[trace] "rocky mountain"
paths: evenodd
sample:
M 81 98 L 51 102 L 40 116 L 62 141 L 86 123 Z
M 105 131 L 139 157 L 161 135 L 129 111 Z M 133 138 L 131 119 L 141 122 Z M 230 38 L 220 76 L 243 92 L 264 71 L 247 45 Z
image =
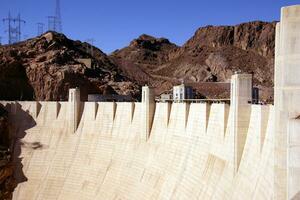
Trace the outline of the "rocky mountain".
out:
M 202 88 L 200 92 L 205 93 L 205 87 L 202 82 L 225 82 L 229 80 L 234 71 L 240 71 L 254 74 L 254 84 L 260 88 L 263 100 L 272 100 L 273 92 L 274 56 L 275 38 L 275 22 L 269 23 L 265 22 L 255 21 L 256 22 L 245 23 L 234 26 L 210 26 L 199 28 L 191 39 L 189 39 L 181 48 L 171 43 L 166 39 L 153 37 L 144 35 L 132 41 L 129 46 L 114 52 L 109 56 L 127 75 L 139 82 L 143 82 L 144 79 L 149 84 L 155 86 L 161 85 L 159 92 L 169 89 L 173 84 L 177 84 L 182 80 L 187 83 L 191 83 L 198 88 Z
M 114 52 L 108 56 L 100 50 L 86 43 L 70 40 L 61 34 L 50 32 L 35 38 L 13 45 L 0 46 L 0 99 L 15 100 L 66 100 L 69 87 L 81 87 L 83 101 L 88 93 L 123 94 L 129 94 L 138 99 L 140 94 L 140 87 L 145 84 L 155 87 L 157 94 L 170 90 L 172 86 L 183 81 L 193 86 L 200 95 L 211 98 L 228 97 L 229 93 L 229 87 L 223 82 L 227 82 L 235 71 L 254 73 L 254 85 L 260 88 L 262 100 L 270 100 L 273 96 L 274 52 L 275 42 L 275 22 L 271 23 L 256 21 L 232 26 L 207 26 L 198 29 L 193 36 L 181 47 L 174 44 L 165 38 L 156 38 L 145 34 L 132 41 L 128 46 Z M 90 58 L 90 65 L 80 59 Z M 216 85 L 212 82 L 219 82 L 224 83 Z
M 12 45 L 0 46 L 0 95 L 1 99 L 14 100 L 30 100 L 34 99 L 41 100 L 67 100 L 68 89 L 72 87 L 80 87 L 82 92 L 82 98 L 84 101 L 89 93 L 111 93 L 131 95 L 136 98 L 139 94 L 139 86 L 123 75 L 121 70 L 111 62 L 107 55 L 97 48 L 88 46 L 88 44 L 68 39 L 64 35 L 52 32 L 49 32 L 36 38 Z M 90 59 L 90 66 L 87 66 L 86 62 L 78 59 L 86 59 Z

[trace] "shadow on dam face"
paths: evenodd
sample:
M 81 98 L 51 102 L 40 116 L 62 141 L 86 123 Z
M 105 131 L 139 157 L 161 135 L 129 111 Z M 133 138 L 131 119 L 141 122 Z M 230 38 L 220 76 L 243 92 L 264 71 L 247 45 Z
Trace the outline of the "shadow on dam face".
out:
M 70 107 L 68 102 L 40 102 L 39 111 L 35 110 L 36 102 L 13 102 L 7 110 L 11 110 L 11 119 L 14 124 L 13 130 L 15 143 L 14 160 L 16 167 L 15 177 L 19 183 L 13 195 L 13 199 L 140 199 L 210 199 L 214 197 L 218 199 L 239 199 L 241 192 L 247 197 L 272 196 L 272 190 L 270 185 L 272 178 L 272 166 L 268 164 L 272 159 L 272 131 L 263 127 L 271 127 L 272 121 L 269 106 L 251 105 L 251 113 L 246 113 L 244 117 L 251 120 L 245 120 L 248 131 L 241 165 L 234 176 L 233 159 L 234 154 L 231 150 L 234 143 L 234 136 L 230 130 L 230 120 L 229 106 L 225 104 L 207 104 L 195 103 L 191 105 L 187 114 L 187 105 L 175 103 L 171 106 L 166 103 L 157 103 L 151 133 L 147 139 L 142 131 L 144 127 L 141 122 L 143 114 L 142 103 L 105 103 L 85 102 L 80 111 L 79 124 L 75 133 L 69 130 Z M 264 170 L 258 173 L 257 169 L 262 166 Z
M 33 117 L 32 117 L 28 111 L 24 111 L 19 103 L 10 103 L 5 106 L 6 109 L 10 109 L 10 110 L 14 109 L 16 113 L 19 113 L 16 115 L 10 116 L 10 119 L 13 119 L 13 121 L 17 121 L 19 123 L 14 123 L 13 126 L 10 126 L 11 144 L 11 148 L 13 151 L 12 160 L 15 167 L 14 176 L 15 179 L 17 184 L 24 182 L 28 180 L 24 173 L 23 168 L 21 153 L 22 149 L 25 144 L 22 140 L 25 136 L 27 130 L 32 128 L 36 126 L 36 122 Z M 42 145 L 38 143 L 34 144 L 32 144 L 33 149 L 34 149 L 42 147 Z

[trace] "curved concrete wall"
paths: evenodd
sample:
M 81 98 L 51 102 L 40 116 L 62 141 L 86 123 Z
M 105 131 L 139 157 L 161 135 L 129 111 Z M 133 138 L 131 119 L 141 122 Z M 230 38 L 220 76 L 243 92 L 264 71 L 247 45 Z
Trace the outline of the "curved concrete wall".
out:
M 299 135 L 300 127 L 300 109 L 299 105 L 300 99 L 300 33 L 300 5 L 297 6 L 291 6 L 282 8 L 281 13 L 281 21 L 277 24 L 276 31 L 275 65 L 275 100 L 274 102 L 276 114 L 275 124 L 276 128 L 275 137 L 275 184 L 276 188 L 275 199 L 300 199 L 300 139 Z
M 143 87 L 141 103 L 122 103 L 80 102 L 78 89 L 70 90 L 69 102 L 0 102 L 9 112 L 12 136 L 15 142 L 11 147 L 14 151 L 15 175 L 18 185 L 13 195 L 13 199 L 114 199 L 233 199 L 300 199 L 300 109 L 299 105 L 300 97 L 300 5 L 282 8 L 281 22 L 276 26 L 275 79 L 275 106 L 250 105 L 252 80 L 251 75 L 233 74 L 231 84 L 231 106 L 225 104 L 181 103 L 155 103 L 153 92 L 150 87 Z
M 273 179 L 274 158 L 273 153 L 273 106 L 249 105 L 250 112 L 243 115 L 247 124 L 245 139 L 243 150 L 238 170 L 235 172 L 235 148 L 237 140 L 231 126 L 232 111 L 228 104 L 176 103 L 157 103 L 150 136 L 147 140 L 142 133 L 143 127 L 141 123 L 143 119 L 142 103 L 96 103 L 88 102 L 82 103 L 80 121 L 76 132 L 72 133 L 68 128 L 71 109 L 68 102 L 1 102 L 10 112 L 11 122 L 15 124 L 16 141 L 15 162 L 19 166 L 16 174 L 19 184 L 13 196 L 14 199 L 139 199 L 272 199 L 274 194 Z

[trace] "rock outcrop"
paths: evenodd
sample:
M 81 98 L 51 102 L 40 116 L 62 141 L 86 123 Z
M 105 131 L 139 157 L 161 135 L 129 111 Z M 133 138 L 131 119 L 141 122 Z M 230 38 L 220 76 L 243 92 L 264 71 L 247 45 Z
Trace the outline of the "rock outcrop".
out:
M 63 35 L 52 32 L 48 32 L 41 36 L 13 45 L 0 47 L 0 88 L 4 88 L 4 90 L 1 89 L 0 94 L 1 99 L 14 100 L 67 100 L 68 88 L 75 87 L 80 87 L 82 92 L 82 99 L 85 100 L 88 93 L 102 93 L 103 87 L 109 86 L 118 94 L 122 94 L 131 95 L 136 98 L 139 93 L 139 89 L 138 85 L 131 82 L 110 60 L 104 53 L 95 47 L 86 48 L 90 44 L 70 40 Z M 91 66 L 87 66 L 78 59 L 91 59 Z M 93 54 L 89 51 L 93 48 Z
M 164 39 L 157 39 L 150 36 L 142 36 L 132 42 L 129 46 L 117 51 L 113 52 L 110 56 L 118 66 L 123 69 L 124 73 L 130 76 L 139 82 L 146 79 L 149 84 L 154 86 L 161 85 L 161 92 L 183 80 L 188 83 L 197 84 L 202 87 L 202 82 L 223 82 L 229 80 L 234 71 L 240 71 L 254 74 L 254 84 L 260 88 L 263 100 L 271 100 L 273 96 L 274 55 L 275 39 L 275 22 L 271 23 L 257 21 L 233 26 L 210 26 L 199 28 L 191 39 L 189 39 L 181 48 Z
M 6 111 L 1 107 L 0 108 L 0 199 L 3 200 L 7 200 L 12 199 L 12 191 L 13 193 L 15 186 L 16 188 L 16 182 L 14 176 L 13 177 L 15 167 L 14 166 L 12 162 L 11 155 L 10 147 L 11 145 L 11 138 L 9 134 L 8 121 L 8 115 Z
M 140 93 L 140 86 L 147 84 L 156 88 L 156 95 L 169 90 L 172 86 L 183 81 L 194 86 L 198 92 L 207 97 L 217 98 L 216 94 L 210 95 L 211 92 L 204 91 L 206 86 L 203 82 L 227 82 L 235 70 L 254 74 L 254 85 L 260 88 L 261 100 L 272 100 L 273 94 L 274 58 L 275 34 L 275 22 L 271 23 L 256 21 L 233 26 L 210 26 L 199 28 L 192 37 L 181 48 L 164 38 L 156 38 L 145 34 L 134 40 L 127 47 L 115 51 L 108 56 L 100 50 L 86 43 L 71 40 L 60 34 L 49 32 L 41 36 L 10 46 L 0 46 L 0 89 L 0 95 L 1 99 L 14 100 L 66 100 L 68 89 L 72 87 L 80 87 L 82 92 L 82 99 L 85 100 L 88 93 L 106 93 L 130 95 L 138 100 Z M 91 59 L 87 62 L 80 60 L 86 58 Z M 222 94 L 230 94 L 225 90 Z

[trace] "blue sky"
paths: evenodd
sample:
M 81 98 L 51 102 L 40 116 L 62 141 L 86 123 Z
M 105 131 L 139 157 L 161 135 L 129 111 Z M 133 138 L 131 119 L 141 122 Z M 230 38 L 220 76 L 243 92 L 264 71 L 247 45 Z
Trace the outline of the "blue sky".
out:
M 279 20 L 281 7 L 289 5 L 300 4 L 300 0 L 204 0 L 118 0 L 61 0 L 61 12 L 63 23 L 63 32 L 69 37 L 73 39 L 85 40 L 89 38 L 95 38 L 95 45 L 107 53 L 128 45 L 131 40 L 144 33 L 159 37 L 165 37 L 176 44 L 181 45 L 193 35 L 197 28 L 207 25 L 232 25 L 255 20 L 270 21 Z M 6 17 L 9 11 L 15 16 L 20 12 L 22 17 L 27 23 L 22 29 L 22 37 L 34 37 L 37 33 L 37 27 L 36 23 L 41 22 L 45 23 L 47 28 L 47 16 L 54 15 L 55 0 L 1 0 L 0 11 L 0 19 Z M 3 43 L 7 43 L 7 34 L 3 32 L 7 27 L 1 21 L 0 26 L 0 34 Z

